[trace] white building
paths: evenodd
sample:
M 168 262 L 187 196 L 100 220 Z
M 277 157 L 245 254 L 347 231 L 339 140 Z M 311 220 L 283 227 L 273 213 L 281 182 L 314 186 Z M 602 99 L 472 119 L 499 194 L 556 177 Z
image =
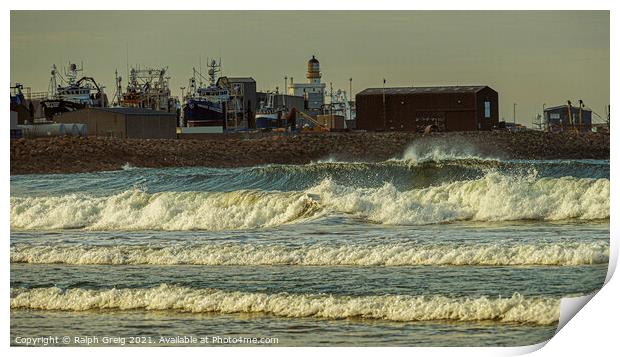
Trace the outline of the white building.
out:
M 319 61 L 313 56 L 308 62 L 308 68 L 306 76 L 307 79 L 307 83 L 293 83 L 293 79 L 292 76 L 287 89 L 288 95 L 299 96 L 304 97 L 307 104 L 307 109 L 310 113 L 309 114 L 315 115 L 319 113 L 324 103 L 325 84 L 321 82 L 321 77 Z

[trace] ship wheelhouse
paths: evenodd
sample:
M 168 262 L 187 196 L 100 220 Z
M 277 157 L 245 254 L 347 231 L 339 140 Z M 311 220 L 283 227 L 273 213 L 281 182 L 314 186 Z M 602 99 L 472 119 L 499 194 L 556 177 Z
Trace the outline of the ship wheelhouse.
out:
M 93 88 L 89 86 L 85 86 L 81 87 L 77 86 L 63 87 L 58 86 L 57 91 L 57 95 L 58 99 L 60 99 L 77 103 L 84 104 L 92 105 L 92 94 Z

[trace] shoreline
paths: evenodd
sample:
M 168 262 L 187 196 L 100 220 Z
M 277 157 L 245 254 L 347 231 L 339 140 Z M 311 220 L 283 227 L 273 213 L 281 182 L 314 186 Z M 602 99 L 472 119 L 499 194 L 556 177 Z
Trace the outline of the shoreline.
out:
M 166 167 L 195 167 L 199 166 L 229 168 L 234 167 L 247 167 L 271 164 L 287 164 L 300 165 L 327 159 L 350 161 L 376 162 L 401 157 L 408 151 L 421 156 L 435 152 L 459 155 L 473 155 L 503 159 L 609 159 L 609 134 L 597 133 L 549 133 L 530 131 L 517 133 L 493 131 L 489 132 L 447 132 L 426 134 L 402 132 L 286 133 L 230 134 L 221 134 L 201 139 L 123 139 L 92 137 L 59 137 L 11 140 L 10 155 L 10 175 L 91 172 L 120 170 L 128 164 L 135 167 L 161 168 Z

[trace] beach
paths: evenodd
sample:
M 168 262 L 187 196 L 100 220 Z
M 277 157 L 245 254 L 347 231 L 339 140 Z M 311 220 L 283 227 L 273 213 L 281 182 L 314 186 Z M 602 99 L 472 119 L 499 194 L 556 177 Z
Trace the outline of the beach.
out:
M 399 132 L 290 133 L 222 134 L 211 135 L 198 139 L 171 139 L 167 140 L 64 137 L 11 140 L 11 174 L 74 173 L 118 170 L 126 166 L 158 168 L 169 167 L 196 167 L 200 166 L 226 168 L 276 164 L 302 165 L 321 160 L 331 160 L 377 162 L 402 157 L 408 149 L 431 151 L 435 148 L 461 155 L 479 155 L 501 159 L 600 159 L 605 160 L 609 158 L 609 134 L 591 133 L 547 133 L 534 131 L 518 132 L 495 131 L 491 132 L 455 132 L 423 134 Z

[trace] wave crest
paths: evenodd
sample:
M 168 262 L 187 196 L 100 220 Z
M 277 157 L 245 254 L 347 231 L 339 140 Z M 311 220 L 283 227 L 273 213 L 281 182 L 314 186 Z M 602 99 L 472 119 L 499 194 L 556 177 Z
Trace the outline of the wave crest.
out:
M 491 222 L 523 220 L 600 220 L 609 218 L 610 196 L 609 179 L 601 179 L 565 177 L 559 178 L 538 178 L 534 175 L 508 175 L 490 171 L 480 179 L 451 182 L 424 188 L 400 191 L 391 183 L 385 183 L 382 187 L 368 188 L 341 185 L 328 178 L 308 190 L 292 192 L 246 190 L 216 193 L 206 192 L 166 192 L 150 194 L 136 189 L 107 197 L 98 197 L 80 194 L 48 197 L 11 197 L 11 229 L 43 229 L 84 228 L 94 230 L 217 230 L 271 227 L 315 218 L 331 212 L 352 214 L 377 223 L 401 225 L 431 224 L 458 221 L 487 221 Z
M 608 263 L 609 249 L 607 245 L 592 243 L 560 243 L 558 244 L 536 245 L 532 244 L 509 246 L 494 244 L 459 246 L 448 245 L 418 246 L 399 244 L 368 246 L 347 245 L 343 246 L 332 246 L 320 244 L 301 247 L 289 247 L 282 245 L 214 244 L 202 245 L 183 245 L 159 247 L 127 245 L 119 246 L 11 246 L 11 263 L 92 265 L 93 264 L 122 265 L 207 265 L 211 266 L 230 265 L 240 265 L 244 266 L 263 265 L 340 266 L 344 265 L 357 266 L 408 266 L 431 265 L 547 265 L 570 266 Z
M 354 318 L 377 319 L 395 321 L 430 321 L 434 320 L 518 322 L 545 325 L 557 322 L 559 318 L 559 299 L 544 297 L 526 297 L 516 294 L 508 298 L 491 298 L 487 297 L 469 298 L 453 298 L 441 296 L 409 296 L 393 295 L 353 297 L 315 294 L 290 294 L 284 293 L 272 294 L 241 292 L 233 292 L 211 289 L 196 289 L 163 284 L 153 288 L 97 290 L 88 290 L 79 288 L 63 290 L 57 288 L 11 289 L 11 309 L 25 308 L 29 309 L 50 310 L 79 311 L 108 309 L 131 310 L 168 310 L 198 313 L 258 313 L 269 314 L 280 317 L 308 317 L 332 319 Z
M 318 204 L 305 193 L 291 193 L 252 191 L 247 190 L 221 193 L 197 192 L 166 192 L 151 194 L 135 189 L 108 197 L 97 197 L 75 194 L 56 197 L 27 197 L 11 198 L 11 228 L 20 229 L 51 229 L 84 228 L 95 230 L 210 230 L 241 229 L 277 226 L 312 216 L 317 212 Z
M 533 176 L 514 176 L 491 172 L 479 179 L 453 182 L 421 189 L 406 191 L 399 191 L 390 183 L 386 183 L 380 188 L 356 188 L 339 185 L 328 179 L 308 191 L 319 196 L 323 204 L 337 211 L 359 215 L 380 223 L 389 224 L 428 224 L 467 220 L 472 221 L 556 220 L 580 219 L 584 220 L 609 219 L 609 180 L 565 177 L 561 178 L 537 178 Z
M 486 161 L 499 162 L 498 158 L 487 156 L 483 156 L 479 154 L 478 150 L 471 146 L 461 144 L 457 145 L 444 145 L 440 146 L 416 145 L 415 144 L 408 147 L 403 154 L 401 158 L 393 159 L 397 161 L 401 161 L 412 164 L 431 162 L 442 162 L 446 161 L 450 162 L 459 161 L 473 161 L 482 162 Z

